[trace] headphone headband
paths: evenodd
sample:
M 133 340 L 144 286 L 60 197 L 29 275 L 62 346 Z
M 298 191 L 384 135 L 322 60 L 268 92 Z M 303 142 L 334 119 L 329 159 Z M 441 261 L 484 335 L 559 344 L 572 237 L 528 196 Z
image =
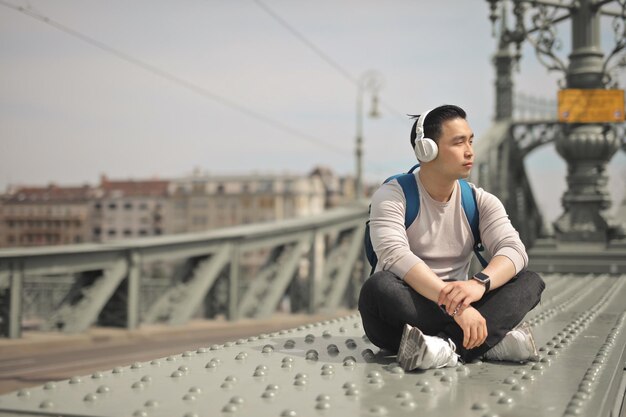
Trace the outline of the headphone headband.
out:
M 424 132 L 424 124 L 426 117 L 430 112 L 432 110 L 428 110 L 424 112 L 418 117 L 418 118 L 415 129 L 416 136 L 416 140 L 420 140 L 425 137 Z

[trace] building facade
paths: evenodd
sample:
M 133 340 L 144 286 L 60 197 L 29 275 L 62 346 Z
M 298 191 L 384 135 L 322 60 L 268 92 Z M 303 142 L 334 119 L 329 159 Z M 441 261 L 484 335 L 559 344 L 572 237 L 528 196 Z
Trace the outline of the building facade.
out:
M 1 199 L 0 208 L 0 247 L 57 245 L 87 242 L 91 240 L 90 206 L 95 190 L 87 185 L 76 187 L 62 187 L 52 184 L 46 187 L 18 187 L 10 189 Z
M 166 233 L 195 232 L 231 226 L 313 215 L 322 212 L 325 207 L 325 192 L 323 184 L 319 177 L 313 176 L 279 175 L 260 175 L 212 176 L 195 174 L 191 176 L 171 181 L 169 188 L 169 199 L 166 211 Z
M 167 192 L 169 182 L 162 180 L 109 180 L 106 176 L 102 176 L 100 184 L 91 203 L 92 222 L 91 235 L 91 240 L 95 242 L 103 242 L 115 240 L 159 235 L 164 234 L 164 222 L 163 214 L 167 201 L 168 196 Z
M 195 173 L 186 177 L 170 180 L 112 180 L 103 175 L 98 186 L 64 187 L 53 185 L 46 187 L 14 187 L 0 197 L 0 247 L 50 245 L 90 242 L 104 242 L 169 234 L 197 232 L 239 225 L 315 215 L 329 208 L 348 203 L 354 199 L 354 180 L 349 177 L 338 177 L 328 168 L 316 168 L 308 175 L 280 174 L 216 175 Z

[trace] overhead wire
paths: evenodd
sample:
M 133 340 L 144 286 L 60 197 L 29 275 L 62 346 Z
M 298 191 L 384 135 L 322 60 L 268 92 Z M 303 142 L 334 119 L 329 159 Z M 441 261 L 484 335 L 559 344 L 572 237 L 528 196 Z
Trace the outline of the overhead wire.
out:
M 359 80 L 337 62 L 303 34 L 299 31 L 284 18 L 277 13 L 261 0 L 253 0 L 260 8 L 282 26 L 297 39 L 310 49 L 324 61 L 333 68 L 347 80 L 359 88 Z M 390 105 L 384 100 L 380 98 L 379 102 L 385 109 L 395 116 L 405 124 L 407 123 L 407 116 L 398 111 Z
M 90 45 L 106 52 L 120 59 L 206 98 L 264 123 L 276 129 L 345 156 L 348 150 L 329 143 L 299 130 L 228 98 L 212 92 L 207 89 L 132 56 L 50 18 L 42 14 L 27 8 L 13 4 L 4 0 L 0 0 L 0 5 L 7 7 L 53 27 Z

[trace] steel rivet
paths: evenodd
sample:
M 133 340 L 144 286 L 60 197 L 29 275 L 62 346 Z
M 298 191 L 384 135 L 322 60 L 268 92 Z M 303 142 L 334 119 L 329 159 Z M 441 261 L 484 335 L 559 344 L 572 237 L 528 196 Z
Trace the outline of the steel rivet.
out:
M 155 408 L 159 406 L 159 405 L 158 401 L 154 400 L 149 400 L 144 403 L 144 405 L 145 407 L 150 408 Z
M 323 410 L 330 408 L 330 403 L 326 401 L 320 401 L 319 403 L 318 401 L 315 407 L 316 409 Z
M 272 345 L 268 344 L 262 347 L 262 353 L 272 353 L 274 351 L 274 347 Z
M 176 371 L 174 371 L 171 375 L 172 378 L 178 378 L 183 376 L 185 374 L 182 371 L 178 370 Z
M 47 382 L 43 387 L 44 390 L 52 390 L 56 388 L 56 384 L 53 382 Z
M 374 406 L 369 409 L 369 413 L 375 415 L 385 415 L 387 414 L 387 410 L 385 407 L 381 406 Z
M 281 417 L 297 417 L 297 413 L 293 410 L 285 410 L 281 413 Z
M 103 374 L 100 372 L 96 372 L 91 375 L 92 380 L 93 379 L 99 379 L 103 378 Z
M 518 382 L 518 380 L 516 378 L 512 377 L 507 377 L 503 382 L 510 385 L 517 384 Z
M 313 349 L 306 351 L 305 358 L 308 360 L 316 361 L 319 359 L 319 355 L 317 351 Z
M 140 390 L 144 388 L 144 384 L 140 382 L 136 382 L 131 385 L 132 390 L 133 389 L 138 389 Z
M 21 389 L 17 392 L 17 396 L 20 397 L 29 397 L 30 395 L 30 391 Z
M 76 376 L 74 376 L 69 380 L 69 384 L 78 384 L 82 382 L 81 378 Z
M 228 403 L 230 404 L 226 404 L 222 409 L 222 412 L 228 413 L 232 413 L 236 412 L 238 408 L 237 407 L 236 405 L 232 404 Z
M 513 403 L 513 399 L 510 397 L 501 397 L 498 401 L 499 404 L 511 404 Z
M 390 371 L 391 373 L 397 375 L 404 375 L 405 373 L 404 369 L 399 366 L 395 366 L 390 369 Z
M 486 410 L 489 408 L 487 404 L 483 402 L 476 402 L 478 403 L 474 403 L 471 407 L 471 409 L 476 410 Z
M 46 401 L 41 402 L 39 406 L 39 408 L 45 409 L 49 409 L 54 407 L 54 403 L 53 402 L 49 400 L 44 400 Z
M 411 400 L 406 400 L 401 402 L 401 407 L 411 410 L 415 409 L 417 406 L 416 402 Z
M 105 394 L 110 392 L 110 388 L 107 386 L 103 385 L 99 387 L 98 388 L 96 392 L 100 394 Z

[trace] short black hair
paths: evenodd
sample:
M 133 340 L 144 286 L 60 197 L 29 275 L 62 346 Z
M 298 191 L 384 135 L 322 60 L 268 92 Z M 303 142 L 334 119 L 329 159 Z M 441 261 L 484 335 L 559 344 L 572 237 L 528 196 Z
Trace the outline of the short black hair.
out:
M 465 111 L 461 108 L 455 105 L 442 105 L 431 110 L 427 115 L 423 123 L 424 131 L 424 137 L 431 138 L 437 143 L 441 134 L 442 126 L 444 122 L 458 118 L 466 119 L 467 116 Z M 415 120 L 412 126 L 410 137 L 412 146 L 414 149 L 416 137 L 415 128 L 420 115 L 408 115 Z

